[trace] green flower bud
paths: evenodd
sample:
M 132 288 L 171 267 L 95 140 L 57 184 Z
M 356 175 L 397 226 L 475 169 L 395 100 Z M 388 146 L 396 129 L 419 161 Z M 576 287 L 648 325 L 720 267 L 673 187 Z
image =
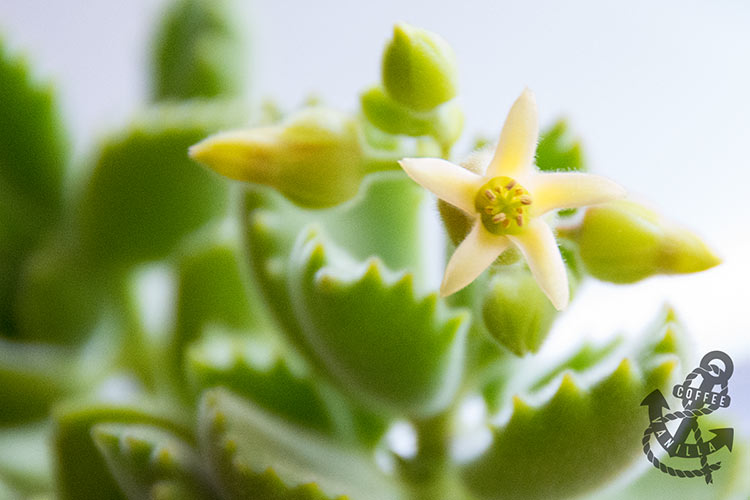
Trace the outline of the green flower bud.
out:
M 680 274 L 702 271 L 718 265 L 721 261 L 701 239 L 693 233 L 666 220 L 658 214 L 636 203 L 625 201 L 618 201 L 588 209 L 581 226 L 575 237 L 579 244 L 581 257 L 588 272 L 598 279 L 618 283 L 632 283 L 656 274 Z
M 549 332 L 557 313 L 555 308 L 539 286 L 529 271 L 521 268 L 505 268 L 493 277 L 483 303 L 482 312 L 486 328 L 496 341 L 518 356 L 538 351 Z
M 316 208 L 335 205 L 347 200 L 355 195 L 365 171 L 355 121 L 346 115 L 326 108 L 316 107 L 303 110 L 282 124 L 245 130 L 237 130 L 216 134 L 190 148 L 190 156 L 219 173 L 232 179 L 272 186 L 299 205 Z
M 457 73 L 455 55 L 447 42 L 437 35 L 428 31 L 400 23 L 395 26 L 393 38 L 385 49 L 382 65 L 382 79 L 386 90 L 393 99 L 417 111 L 427 111 L 454 98 L 457 93 Z

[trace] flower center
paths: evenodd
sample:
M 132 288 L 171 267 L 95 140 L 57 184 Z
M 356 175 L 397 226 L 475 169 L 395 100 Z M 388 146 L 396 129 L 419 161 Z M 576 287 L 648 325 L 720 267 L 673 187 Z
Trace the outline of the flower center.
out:
M 505 176 L 500 176 L 493 178 L 481 187 L 475 198 L 475 207 L 480 215 L 482 223 L 489 232 L 500 235 L 509 234 L 517 234 L 523 231 L 528 222 L 528 214 L 532 199 L 527 190 L 513 179 Z

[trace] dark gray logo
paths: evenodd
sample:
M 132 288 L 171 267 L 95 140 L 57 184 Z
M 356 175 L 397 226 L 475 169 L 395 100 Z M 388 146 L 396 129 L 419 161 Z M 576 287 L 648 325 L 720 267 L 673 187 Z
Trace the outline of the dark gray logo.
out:
M 648 407 L 649 425 L 644 432 L 642 441 L 644 454 L 654 467 L 669 475 L 684 478 L 703 477 L 708 485 L 713 482 L 712 474 L 721 468 L 721 462 L 710 463 L 709 456 L 725 446 L 731 451 L 733 443 L 733 428 L 710 429 L 711 439 L 705 441 L 699 424 L 699 418 L 730 405 L 731 399 L 728 393 L 728 382 L 733 372 L 733 364 L 731 359 L 726 353 L 719 351 L 711 351 L 703 357 L 698 367 L 688 374 L 683 383 L 674 386 L 672 394 L 682 402 L 683 410 L 663 414 L 664 409 L 670 409 L 666 400 L 658 389 L 649 394 L 640 405 Z M 678 469 L 665 464 L 656 457 L 651 449 L 651 440 L 653 436 L 671 458 L 700 460 L 700 468 L 690 469 Z M 679 425 L 673 433 L 668 429 L 668 422 L 680 420 Z M 694 440 L 687 441 L 691 433 Z

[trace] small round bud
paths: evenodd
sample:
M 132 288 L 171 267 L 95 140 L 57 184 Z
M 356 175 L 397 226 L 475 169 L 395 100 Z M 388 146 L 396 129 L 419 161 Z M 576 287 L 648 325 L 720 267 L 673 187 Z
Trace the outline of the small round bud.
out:
M 418 111 L 427 111 L 454 98 L 457 93 L 457 72 L 455 56 L 451 48 L 444 39 L 430 32 L 401 23 L 395 26 L 393 38 L 386 47 L 382 64 L 382 79 L 386 90 L 393 99 L 408 107 Z
M 519 268 L 505 268 L 493 277 L 483 303 L 482 310 L 484 322 L 488 331 L 496 341 L 518 356 L 538 351 L 549 332 L 557 313 L 554 307 L 528 270 Z

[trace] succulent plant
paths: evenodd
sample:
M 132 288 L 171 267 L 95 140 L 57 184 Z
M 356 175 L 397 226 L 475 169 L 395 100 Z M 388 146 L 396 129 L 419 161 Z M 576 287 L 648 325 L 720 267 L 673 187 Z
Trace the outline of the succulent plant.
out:
M 382 81 L 364 91 L 357 113 L 345 113 L 316 104 L 283 116 L 254 112 L 245 91 L 243 46 L 229 2 L 177 0 L 165 15 L 154 46 L 152 99 L 127 127 L 103 139 L 79 172 L 73 167 L 65 128 L 51 87 L 39 84 L 24 60 L 0 46 L 0 464 L 0 499 L 42 499 L 461 500 L 599 498 L 687 498 L 747 498 L 748 447 L 737 445 L 711 488 L 696 492 L 683 482 L 664 490 L 653 467 L 631 472 L 641 455 L 642 399 L 654 389 L 666 387 L 688 370 L 689 348 L 673 311 L 667 310 L 642 335 L 598 345 L 583 342 L 560 354 L 539 352 L 564 303 L 555 301 L 523 244 L 531 267 L 513 250 L 491 256 L 488 269 L 457 294 L 439 296 L 426 236 L 425 207 L 436 213 L 434 201 L 398 164 L 404 158 L 449 158 L 463 127 L 454 55 L 446 41 L 427 31 L 399 23 L 383 54 Z M 719 263 L 697 236 L 628 201 L 545 215 L 567 292 L 591 277 L 617 283 L 637 281 L 653 275 L 696 272 Z M 540 172 L 585 171 L 580 142 L 569 140 L 569 125 L 558 121 L 530 145 Z M 440 204 L 447 248 L 467 237 L 471 222 L 457 207 Z M 488 155 L 480 152 L 463 163 L 467 173 Z

